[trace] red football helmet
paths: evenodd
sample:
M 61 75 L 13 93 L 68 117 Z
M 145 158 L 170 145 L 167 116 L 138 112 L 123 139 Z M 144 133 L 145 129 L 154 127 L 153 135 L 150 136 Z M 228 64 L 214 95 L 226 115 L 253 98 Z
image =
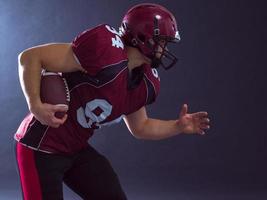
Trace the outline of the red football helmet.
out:
M 179 33 L 177 29 L 177 24 L 175 18 L 172 13 L 162 6 L 157 4 L 143 3 L 145 4 L 139 4 L 135 6 L 128 10 L 123 19 L 120 29 L 121 36 L 126 44 L 130 46 L 137 47 L 145 56 L 149 57 L 152 61 L 151 66 L 155 68 L 161 65 L 166 69 L 170 68 L 177 62 L 177 58 L 167 49 L 167 43 L 172 42 L 178 42 L 180 39 Z M 159 45 L 164 52 L 160 52 L 160 57 L 156 56 L 159 49 Z

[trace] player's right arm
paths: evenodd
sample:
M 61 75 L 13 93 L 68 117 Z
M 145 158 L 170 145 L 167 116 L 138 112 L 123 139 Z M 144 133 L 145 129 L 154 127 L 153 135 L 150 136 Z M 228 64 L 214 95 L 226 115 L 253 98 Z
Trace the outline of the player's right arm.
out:
M 41 73 L 42 69 L 55 72 L 63 72 L 84 71 L 80 64 L 76 60 L 73 53 L 70 43 L 55 43 L 51 44 L 47 44 L 34 47 L 25 50 L 19 54 L 18 59 L 18 66 L 20 83 L 28 105 L 29 109 L 40 122 L 53 127 L 57 127 L 61 124 L 63 124 L 67 117 L 66 114 L 63 119 L 59 119 L 54 116 L 55 112 L 60 111 L 66 111 L 67 108 L 64 108 L 53 105 L 47 104 L 42 104 L 40 97 L 40 87 Z

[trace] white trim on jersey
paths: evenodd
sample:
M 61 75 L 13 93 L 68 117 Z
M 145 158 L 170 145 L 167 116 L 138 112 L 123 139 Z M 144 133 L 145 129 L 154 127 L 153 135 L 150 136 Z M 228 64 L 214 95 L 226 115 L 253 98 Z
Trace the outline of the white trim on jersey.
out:
M 146 103 L 149 103 L 147 102 L 148 100 L 148 96 L 149 94 L 148 87 L 147 83 L 143 77 L 143 81 L 145 82 L 146 90 Z
M 35 148 L 31 146 L 29 146 L 21 142 L 16 139 L 15 139 L 17 142 L 24 146 L 26 146 L 26 147 L 36 151 L 45 152 L 43 153 L 54 154 L 51 152 L 47 151 Z
M 43 139 L 47 133 L 47 132 L 50 127 L 48 126 L 45 131 L 38 145 L 37 149 L 39 149 L 43 140 Z

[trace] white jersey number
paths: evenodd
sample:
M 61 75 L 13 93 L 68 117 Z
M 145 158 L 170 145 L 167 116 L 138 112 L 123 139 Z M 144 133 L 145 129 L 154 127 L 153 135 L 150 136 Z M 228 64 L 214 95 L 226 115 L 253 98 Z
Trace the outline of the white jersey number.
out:
M 115 34 L 115 38 L 111 38 L 112 43 L 112 47 L 113 46 L 117 48 L 121 48 L 124 49 L 124 45 L 120 37 L 119 38 L 119 34 L 114 28 L 107 25 L 105 26 L 107 29 L 107 30 L 114 34 Z
M 119 36 L 117 35 L 116 34 L 116 38 L 112 38 L 112 46 L 119 48 L 120 48 L 124 49 L 124 45 L 121 40 Z
M 87 103 L 85 109 L 82 107 L 80 107 L 77 111 L 77 119 L 80 125 L 84 128 L 92 128 L 93 125 L 97 127 L 97 128 L 101 128 L 101 126 L 104 126 L 114 124 L 120 122 L 123 117 L 124 116 L 121 116 L 118 118 L 112 121 L 103 124 L 99 124 L 102 122 L 108 117 L 111 115 L 112 109 L 112 105 L 107 102 L 106 100 L 102 99 L 96 99 Z M 98 115 L 96 115 L 93 111 L 96 109 L 100 109 L 102 112 Z

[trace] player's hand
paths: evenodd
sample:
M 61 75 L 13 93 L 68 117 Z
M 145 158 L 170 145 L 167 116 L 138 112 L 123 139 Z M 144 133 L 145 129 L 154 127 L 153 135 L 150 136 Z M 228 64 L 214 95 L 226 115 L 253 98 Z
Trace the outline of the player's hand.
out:
M 188 106 L 185 104 L 184 104 L 181 110 L 179 116 L 179 120 L 178 118 L 177 123 L 181 132 L 183 133 L 190 134 L 197 134 L 204 135 L 206 130 L 210 128 L 210 120 L 208 117 L 208 113 L 206 112 L 200 112 L 189 114 L 188 111 Z
M 41 124 L 50 126 L 54 128 L 57 128 L 65 122 L 67 118 L 67 114 L 66 113 L 62 119 L 55 117 L 55 113 L 58 112 L 67 112 L 68 108 L 68 106 L 54 105 L 49 104 L 45 103 L 39 103 L 38 105 L 34 105 L 30 110 L 31 112 L 35 117 Z

